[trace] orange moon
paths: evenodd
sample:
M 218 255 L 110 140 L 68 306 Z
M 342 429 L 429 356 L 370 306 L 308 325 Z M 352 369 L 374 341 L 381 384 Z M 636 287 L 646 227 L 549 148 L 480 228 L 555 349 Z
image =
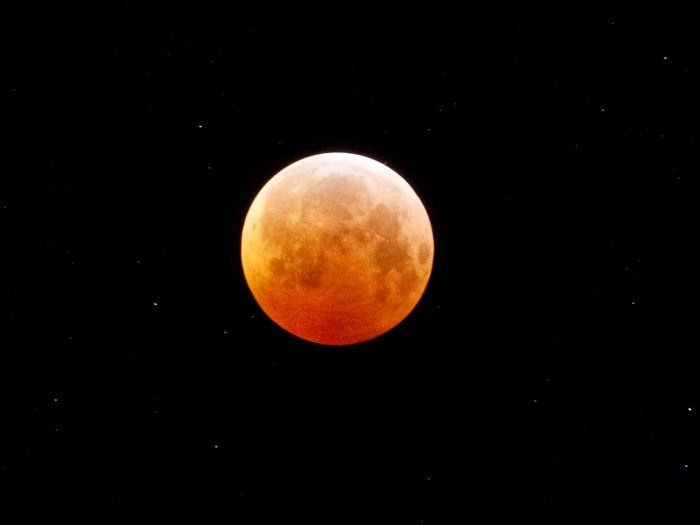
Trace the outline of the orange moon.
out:
M 433 263 L 434 243 L 429 217 L 419 197 L 402 177 L 385 165 L 369 158 L 347 153 L 326 153 L 305 158 L 286 167 L 267 182 L 255 198 L 247 214 L 242 231 L 241 256 L 244 275 L 252 294 L 265 313 L 283 329 L 305 340 L 327 345 L 347 345 L 372 339 L 392 329 L 410 313 L 421 298 L 429 279 Z

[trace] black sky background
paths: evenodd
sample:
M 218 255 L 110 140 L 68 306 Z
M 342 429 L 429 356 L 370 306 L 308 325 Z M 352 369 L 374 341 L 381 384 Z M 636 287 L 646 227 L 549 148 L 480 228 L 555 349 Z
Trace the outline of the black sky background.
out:
M 695 361 L 697 112 L 697 19 L 660 8 L 570 11 L 340 5 L 334 8 L 116 3 L 87 10 L 29 3 L 3 10 L 3 120 L 6 167 L 0 179 L 4 310 L 0 359 L 0 481 L 8 487 L 0 496 L 30 509 L 92 511 L 94 515 L 206 511 L 234 523 L 322 522 L 327 523 L 459 523 L 483 513 L 571 517 L 593 512 L 697 511 L 699 402 Z M 240 231 L 248 206 L 266 179 L 298 158 L 326 151 L 350 151 L 383 161 L 407 179 L 424 202 L 433 224 L 436 248 L 432 279 L 417 309 L 395 330 L 367 344 L 329 349 L 294 338 L 268 320 L 248 292 L 239 263 Z

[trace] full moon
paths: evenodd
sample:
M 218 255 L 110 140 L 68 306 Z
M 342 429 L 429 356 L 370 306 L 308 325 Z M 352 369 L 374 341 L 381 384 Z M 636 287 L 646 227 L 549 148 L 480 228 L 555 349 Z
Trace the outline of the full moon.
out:
M 346 153 L 326 153 L 305 158 L 287 166 L 264 185 L 252 203 L 245 219 L 241 241 L 241 256 L 244 275 L 252 294 L 264 312 L 283 329 L 305 340 L 327 345 L 346 345 L 370 340 L 392 329 L 412 311 L 422 296 L 429 279 L 433 263 L 434 243 L 429 217 L 419 197 L 402 177 L 384 164 L 363 156 Z

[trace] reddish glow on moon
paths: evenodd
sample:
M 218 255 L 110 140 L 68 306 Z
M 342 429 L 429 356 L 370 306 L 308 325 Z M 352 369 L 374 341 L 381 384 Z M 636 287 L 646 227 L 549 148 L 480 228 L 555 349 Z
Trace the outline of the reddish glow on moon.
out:
M 305 340 L 328 345 L 347 345 L 372 339 L 392 329 L 411 312 L 424 292 L 432 269 L 434 245 L 430 220 L 418 196 L 404 179 L 385 165 L 366 157 L 345 153 L 328 153 L 305 158 L 290 165 L 271 178 L 255 198 L 247 214 L 242 232 L 241 253 L 244 275 L 252 293 L 259 305 L 272 320 L 287 331 Z

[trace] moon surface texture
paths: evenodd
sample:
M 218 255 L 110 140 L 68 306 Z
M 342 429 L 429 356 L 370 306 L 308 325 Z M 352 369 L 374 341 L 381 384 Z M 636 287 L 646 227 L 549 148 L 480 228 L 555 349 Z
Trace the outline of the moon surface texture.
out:
M 305 340 L 327 345 L 347 345 L 372 339 L 392 329 L 411 312 L 424 292 L 432 269 L 434 245 L 429 217 L 418 196 L 403 178 L 385 165 L 366 157 L 345 153 L 326 153 L 305 158 L 286 167 L 266 183 L 254 200 L 247 214 L 242 232 L 241 253 L 244 276 L 257 303 L 273 321 L 289 332 Z

